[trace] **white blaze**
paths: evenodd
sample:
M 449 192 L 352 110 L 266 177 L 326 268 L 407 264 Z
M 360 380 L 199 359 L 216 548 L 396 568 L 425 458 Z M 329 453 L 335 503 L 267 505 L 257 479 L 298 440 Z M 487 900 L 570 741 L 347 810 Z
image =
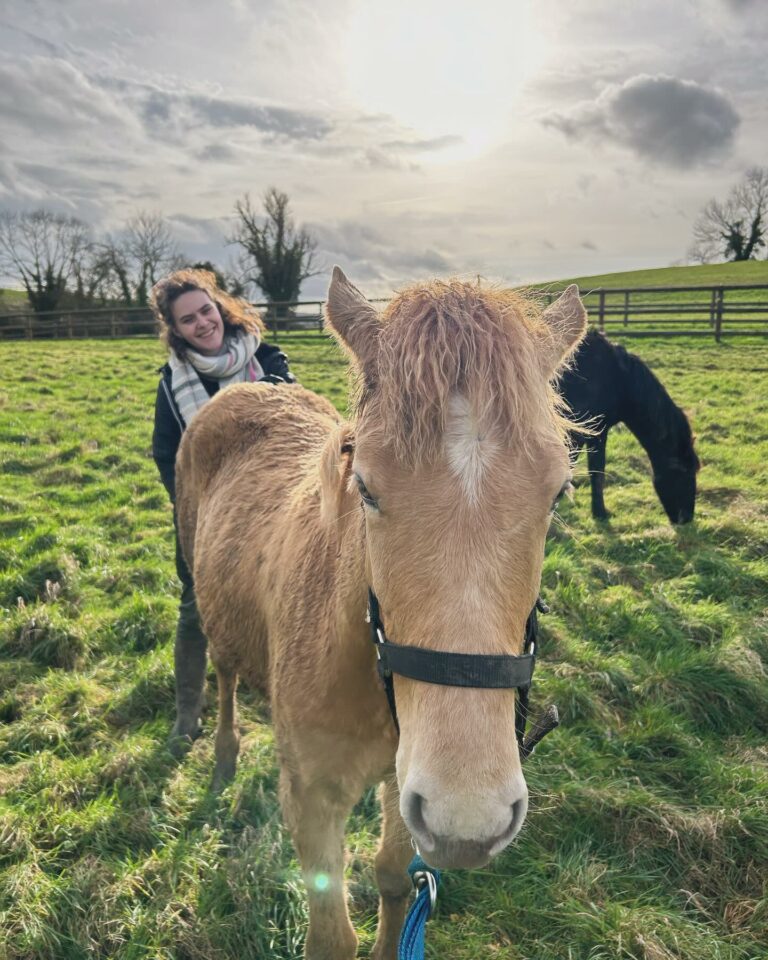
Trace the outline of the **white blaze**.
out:
M 469 403 L 464 396 L 457 394 L 451 398 L 449 406 L 449 419 L 446 427 L 445 442 L 446 455 L 449 468 L 459 479 L 470 503 L 474 505 L 478 502 L 481 481 L 485 468 L 496 452 L 496 444 L 481 434 L 480 429 Z

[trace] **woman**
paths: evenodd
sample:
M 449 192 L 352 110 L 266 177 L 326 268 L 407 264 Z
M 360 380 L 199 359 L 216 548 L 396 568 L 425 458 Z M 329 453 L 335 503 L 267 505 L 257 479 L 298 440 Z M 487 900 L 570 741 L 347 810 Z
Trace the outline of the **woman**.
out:
M 229 296 L 217 286 L 214 274 L 204 270 L 186 269 L 175 272 L 155 285 L 152 292 L 152 307 L 160 326 L 160 337 L 170 350 L 169 362 L 162 368 L 156 401 L 153 440 L 153 455 L 171 500 L 175 504 L 175 459 L 184 429 L 215 393 L 231 384 L 266 380 L 273 383 L 296 382 L 288 367 L 286 356 L 277 347 L 260 342 L 261 320 L 249 304 Z M 175 644 L 176 718 L 169 740 L 172 751 L 178 755 L 199 735 L 206 669 L 206 639 L 201 628 L 191 574 L 180 551 L 176 537 L 176 566 L 182 589 Z

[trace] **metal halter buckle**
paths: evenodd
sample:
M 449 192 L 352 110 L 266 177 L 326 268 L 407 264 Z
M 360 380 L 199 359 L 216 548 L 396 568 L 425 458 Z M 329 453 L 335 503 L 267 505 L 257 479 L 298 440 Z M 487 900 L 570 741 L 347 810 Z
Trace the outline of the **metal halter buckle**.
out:
M 429 912 L 427 918 L 431 917 L 435 909 L 437 897 L 437 885 L 434 875 L 429 871 L 416 871 L 413 875 L 413 882 L 420 893 L 426 883 L 429 891 Z

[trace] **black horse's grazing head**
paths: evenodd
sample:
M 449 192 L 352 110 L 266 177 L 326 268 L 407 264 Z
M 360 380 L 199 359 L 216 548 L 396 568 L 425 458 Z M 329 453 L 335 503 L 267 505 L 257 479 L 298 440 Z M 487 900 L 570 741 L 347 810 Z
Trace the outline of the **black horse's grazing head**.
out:
M 655 463 L 653 481 L 656 492 L 672 524 L 682 524 L 690 522 L 694 516 L 696 493 L 696 478 L 700 463 L 693 446 L 693 438 L 688 420 L 682 410 L 675 408 L 676 412 L 673 423 L 669 423 L 670 430 L 668 454 Z

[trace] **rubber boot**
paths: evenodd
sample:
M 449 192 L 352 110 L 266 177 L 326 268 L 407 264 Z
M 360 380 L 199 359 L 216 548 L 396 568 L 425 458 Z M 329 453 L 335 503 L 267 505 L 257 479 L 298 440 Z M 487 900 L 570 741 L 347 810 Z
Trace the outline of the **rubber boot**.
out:
M 174 654 L 176 693 L 176 720 L 169 738 L 169 748 L 176 757 L 182 756 L 201 732 L 201 716 L 204 700 L 207 659 L 207 640 L 202 630 L 193 585 L 183 585 L 176 634 Z

